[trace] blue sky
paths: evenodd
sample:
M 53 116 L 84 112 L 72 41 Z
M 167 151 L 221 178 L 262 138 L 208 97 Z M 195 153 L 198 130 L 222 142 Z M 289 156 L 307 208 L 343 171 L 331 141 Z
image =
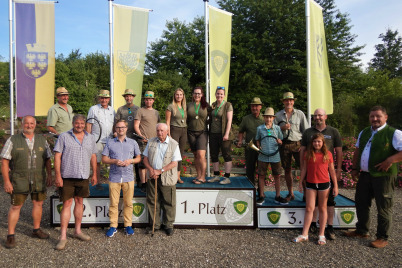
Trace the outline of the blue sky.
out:
M 99 51 L 108 53 L 109 49 L 108 0 L 59 0 L 55 7 L 56 19 L 56 54 L 62 53 L 66 56 L 74 49 L 79 49 L 84 54 Z M 351 32 L 357 35 L 356 45 L 366 45 L 361 58 L 363 64 L 367 64 L 375 52 L 374 46 L 382 41 L 377 37 L 388 28 L 402 32 L 402 15 L 401 17 L 402 0 L 386 0 L 381 2 L 377 0 L 335 0 L 337 7 L 342 13 L 348 13 L 351 21 L 352 28 Z M 149 18 L 148 42 L 157 40 L 161 35 L 167 21 L 177 18 L 181 21 L 191 22 L 195 16 L 204 16 L 204 0 L 115 0 L 114 3 L 152 9 Z M 9 39 L 8 0 L 0 0 L 0 55 L 3 61 L 9 59 Z M 209 4 L 218 7 L 215 0 L 210 0 Z

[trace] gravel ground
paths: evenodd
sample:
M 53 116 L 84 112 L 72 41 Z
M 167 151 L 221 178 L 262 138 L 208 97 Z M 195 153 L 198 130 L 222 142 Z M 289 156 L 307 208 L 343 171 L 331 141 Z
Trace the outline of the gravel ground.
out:
M 171 267 L 204 267 L 211 266 L 248 267 L 271 266 L 310 267 L 324 265 L 331 267 L 402 267 L 401 250 L 402 229 L 400 223 L 402 219 L 401 209 L 402 197 L 402 190 L 397 188 L 394 209 L 394 226 L 389 245 L 383 249 L 376 249 L 368 247 L 369 242 L 375 237 L 376 219 L 376 213 L 372 213 L 372 224 L 370 240 L 345 238 L 341 236 L 342 230 L 336 230 L 337 237 L 336 241 L 330 241 L 324 246 L 317 246 L 315 234 L 310 236 L 310 242 L 299 244 L 295 244 L 289 241 L 300 233 L 300 229 L 226 230 L 194 229 L 176 229 L 173 237 L 168 237 L 162 232 L 157 232 L 154 237 L 145 234 L 145 229 L 135 228 L 135 235 L 131 237 L 125 237 L 121 229 L 113 238 L 106 239 L 104 228 L 92 228 L 83 230 L 93 238 L 90 242 L 82 242 L 70 237 L 65 251 L 56 251 L 54 249 L 60 231 L 50 226 L 50 217 L 49 200 L 45 201 L 42 222 L 42 228 L 52 236 L 49 240 L 40 240 L 29 237 L 32 230 L 31 213 L 32 203 L 28 200 L 22 209 L 20 220 L 17 226 L 16 235 L 17 247 L 10 250 L 4 247 L 5 240 L 7 233 L 7 214 L 9 206 L 9 196 L 1 189 L 0 194 L 0 202 L 4 205 L 0 206 L 0 267 L 135 267 L 139 266 L 148 267 L 166 266 Z M 354 200 L 354 190 L 340 189 L 340 193 Z M 68 233 L 72 235 L 74 230 L 69 228 Z M 49 194 L 53 193 L 55 189 L 49 188 Z

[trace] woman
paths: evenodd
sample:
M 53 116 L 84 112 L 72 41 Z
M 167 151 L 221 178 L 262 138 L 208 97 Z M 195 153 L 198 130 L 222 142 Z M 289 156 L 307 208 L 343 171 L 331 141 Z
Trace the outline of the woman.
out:
M 302 183 L 306 178 L 306 209 L 302 234 L 295 238 L 293 242 L 301 242 L 308 241 L 308 232 L 312 220 L 316 199 L 318 195 L 319 224 L 320 222 L 318 245 L 326 245 L 326 239 L 324 233 L 327 220 L 327 203 L 330 186 L 330 178 L 328 172 L 329 172 L 334 185 L 333 192 L 334 198 L 338 193 L 338 189 L 332 154 L 327 149 L 324 136 L 320 133 L 312 135 L 312 140 L 308 147 L 307 151 L 304 156 L 303 166 L 301 172 L 301 178 L 299 187 L 301 192 L 303 188 Z
M 171 104 L 167 107 L 166 114 L 166 123 L 168 127 L 168 135 L 170 136 L 179 143 L 179 147 L 181 156 L 183 157 L 184 151 L 185 146 L 187 141 L 187 122 L 186 124 L 187 116 L 186 102 L 185 95 L 183 89 L 179 88 L 174 92 L 173 100 Z M 180 160 L 177 167 L 178 172 L 178 176 L 177 183 L 183 183 L 180 177 L 182 163 Z
M 188 140 L 192 151 L 194 155 L 194 159 L 197 176 L 193 181 L 193 183 L 198 184 L 202 184 L 206 182 L 205 176 L 206 172 L 207 165 L 205 156 L 206 152 L 208 139 L 207 130 L 207 122 L 209 115 L 210 111 L 210 107 L 206 101 L 203 92 L 202 87 L 194 87 L 192 95 L 192 102 L 187 105 L 187 110 Z
M 229 178 L 232 167 L 232 159 L 230 154 L 231 150 L 231 144 L 234 137 L 231 129 L 233 114 L 233 108 L 231 103 L 224 101 L 225 92 L 225 88 L 218 86 L 215 93 L 216 101 L 211 106 L 212 110 L 211 115 L 210 134 L 209 138 L 211 155 L 214 173 L 214 177 L 207 182 L 220 182 L 220 184 L 227 184 L 231 183 Z M 220 181 L 219 162 L 219 150 L 221 150 L 224 161 L 224 170 L 225 168 L 224 180 Z

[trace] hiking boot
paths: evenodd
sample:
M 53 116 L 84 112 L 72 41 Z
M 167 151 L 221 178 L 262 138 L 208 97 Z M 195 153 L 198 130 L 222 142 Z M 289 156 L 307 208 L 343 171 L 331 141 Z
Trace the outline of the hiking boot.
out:
M 172 228 L 167 228 L 166 227 L 165 232 L 167 235 L 168 236 L 172 236 L 174 233 L 174 229 Z
M 47 239 L 49 238 L 49 234 L 48 234 L 44 232 L 40 229 L 39 228 L 36 232 L 34 231 L 33 230 L 32 237 L 42 239 Z
M 388 245 L 388 241 L 383 239 L 376 239 L 376 240 L 371 242 L 370 245 L 371 247 L 378 248 L 383 248 Z
M 326 228 L 325 231 L 325 236 L 330 240 L 335 240 L 336 238 L 336 236 L 333 228 Z
M 367 234 L 363 234 L 359 233 L 355 230 L 353 231 L 348 231 L 343 233 L 344 236 L 349 237 L 363 238 L 367 238 L 370 236 Z
M 259 205 L 262 205 L 265 201 L 265 196 L 261 196 L 257 199 L 256 203 Z
M 110 227 L 106 233 L 106 236 L 110 238 L 114 236 L 117 232 L 117 229 L 114 227 Z
M 224 178 L 221 182 L 220 180 L 220 184 L 230 184 L 231 182 L 229 178 L 225 177 Z
M 274 200 L 275 203 L 283 205 L 288 205 L 288 200 L 280 196 L 276 196 Z
M 294 195 L 292 195 L 289 193 L 285 198 L 288 202 L 293 201 L 295 199 Z
M 8 235 L 7 238 L 5 245 L 6 248 L 10 249 L 15 247 L 16 245 L 15 236 L 13 235 Z
M 312 222 L 309 228 L 309 232 L 313 234 L 316 234 L 318 230 L 318 228 L 316 224 L 316 222 Z
M 125 233 L 127 236 L 134 235 L 134 231 L 132 227 L 131 226 L 127 226 L 126 228 L 125 226 Z
M 209 182 L 211 183 L 214 182 L 219 182 L 220 180 L 220 176 L 215 176 L 210 179 L 206 181 Z

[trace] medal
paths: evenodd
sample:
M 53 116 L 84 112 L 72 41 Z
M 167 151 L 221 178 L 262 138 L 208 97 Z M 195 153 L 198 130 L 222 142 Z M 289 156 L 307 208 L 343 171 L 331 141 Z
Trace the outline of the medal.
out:
M 198 115 L 194 118 L 197 119 L 199 118 Z
M 196 116 L 195 118 L 198 119 L 199 118 L 198 115 L 199 109 L 201 105 L 201 103 L 199 103 L 198 108 L 194 102 L 194 105 Z

